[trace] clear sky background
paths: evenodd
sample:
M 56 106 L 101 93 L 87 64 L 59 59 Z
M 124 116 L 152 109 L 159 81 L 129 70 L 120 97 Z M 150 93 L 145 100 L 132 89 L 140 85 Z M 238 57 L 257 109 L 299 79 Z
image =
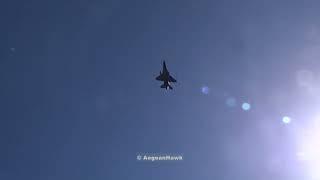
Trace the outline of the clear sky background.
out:
M 320 3 L 308 1 L 276 0 L 265 1 L 255 0 L 194 1 L 106 0 L 57 0 L 53 1 L 33 0 L 3 0 L 0 4 L 0 83 L 0 179 L 7 180 L 129 180 L 191 180 L 195 179 L 208 180 L 308 180 L 320 175 L 315 169 L 320 166 L 320 157 L 315 155 L 320 151 L 320 145 L 316 143 L 318 129 L 313 124 L 317 120 L 320 102 L 320 65 Z M 144 162 L 135 160 L 138 153 L 182 154 L 184 159 L 176 162 Z M 172 91 L 160 89 L 161 82 L 154 80 L 161 70 L 163 58 L 167 63 L 168 69 L 177 80 Z M 245 112 L 241 107 L 246 101 L 252 107 Z

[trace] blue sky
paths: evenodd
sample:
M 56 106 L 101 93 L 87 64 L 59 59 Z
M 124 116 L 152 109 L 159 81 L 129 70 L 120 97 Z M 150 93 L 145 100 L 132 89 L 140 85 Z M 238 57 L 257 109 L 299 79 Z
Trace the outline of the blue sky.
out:
M 96 180 L 115 179 L 185 179 L 244 179 L 248 180 L 267 179 L 291 180 L 298 179 L 312 179 L 320 158 L 312 155 L 305 142 L 313 145 L 317 129 L 311 125 L 319 116 L 317 111 L 320 104 L 318 64 L 320 45 L 319 3 L 303 1 L 230 1 L 127 1 L 123 0 L 97 1 L 39 1 L 1 1 L 0 88 L 0 178 L 8 180 L 29 179 L 67 180 L 72 179 L 92 179 Z M 138 162 L 135 157 L 140 153 L 183 154 L 184 160 L 177 162 Z M 167 63 L 168 69 L 178 81 L 172 91 L 165 91 L 155 79 L 161 69 L 163 58 Z M 247 112 L 241 109 L 242 103 L 250 103 L 250 108 Z M 290 117 L 290 123 L 282 123 L 283 117 Z M 310 158 L 301 162 L 301 155 Z M 305 139 L 306 132 L 312 134 Z M 202 93 L 204 86 L 208 91 Z

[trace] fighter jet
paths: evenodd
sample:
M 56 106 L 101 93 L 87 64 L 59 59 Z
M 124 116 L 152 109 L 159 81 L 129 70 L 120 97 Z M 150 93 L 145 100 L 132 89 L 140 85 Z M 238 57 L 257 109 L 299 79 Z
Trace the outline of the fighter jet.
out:
M 166 67 L 166 64 L 164 60 L 163 63 L 163 68 L 162 73 L 160 70 L 160 74 L 157 78 L 156 76 L 156 80 L 165 82 L 159 87 L 164 88 L 168 90 L 169 89 L 173 89 L 171 85 L 170 87 L 170 82 L 177 82 L 170 74 Z

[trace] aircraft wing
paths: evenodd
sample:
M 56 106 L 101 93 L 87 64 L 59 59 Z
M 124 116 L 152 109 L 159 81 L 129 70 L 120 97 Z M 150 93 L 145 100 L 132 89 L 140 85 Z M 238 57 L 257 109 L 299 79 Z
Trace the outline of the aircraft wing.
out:
M 175 79 L 171 76 L 169 76 L 169 82 L 177 82 L 176 79 Z
M 164 79 L 165 79 L 163 74 L 159 75 L 157 78 L 156 76 L 156 80 L 160 81 L 164 81 Z

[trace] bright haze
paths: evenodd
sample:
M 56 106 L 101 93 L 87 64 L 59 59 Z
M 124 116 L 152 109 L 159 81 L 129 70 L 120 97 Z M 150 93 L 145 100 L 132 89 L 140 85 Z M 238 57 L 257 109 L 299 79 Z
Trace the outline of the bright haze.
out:
M 134 1 L 124 0 L 44 1 L 2 0 L 0 4 L 0 84 L 0 180 L 11 180 L 192 180 L 196 179 L 207 180 L 320 180 L 320 35 L 320 3 L 315 1 L 269 0 L 220 0 L 186 1 L 166 0 L 158 1 L 146 0 Z M 178 80 L 170 91 L 160 88 L 161 82 L 155 80 L 162 68 L 162 60 L 165 60 L 171 75 Z M 157 161 L 153 162 L 139 161 L 136 156 L 143 153 L 184 155 L 182 161 Z

